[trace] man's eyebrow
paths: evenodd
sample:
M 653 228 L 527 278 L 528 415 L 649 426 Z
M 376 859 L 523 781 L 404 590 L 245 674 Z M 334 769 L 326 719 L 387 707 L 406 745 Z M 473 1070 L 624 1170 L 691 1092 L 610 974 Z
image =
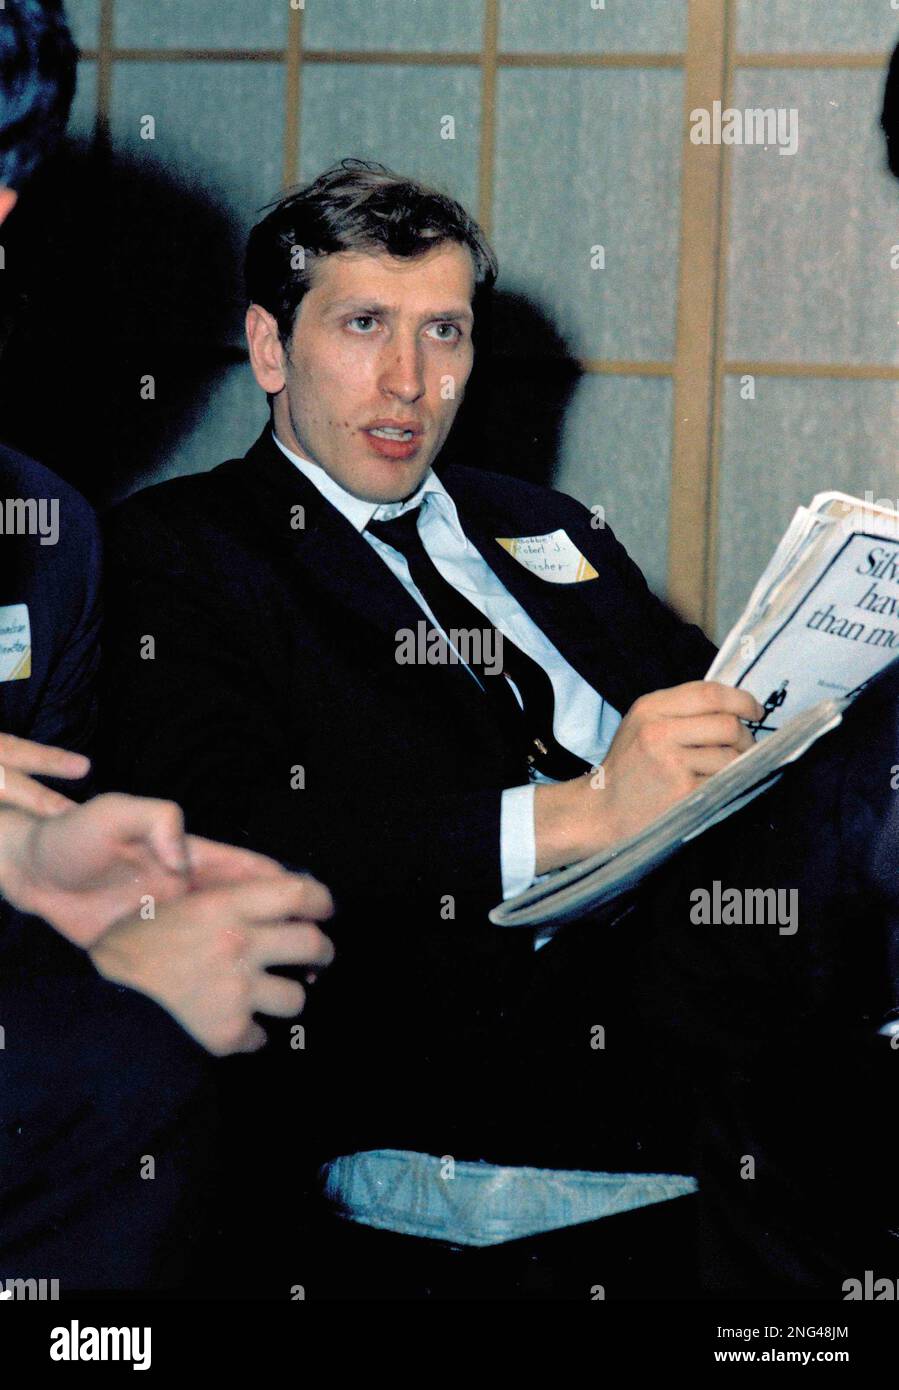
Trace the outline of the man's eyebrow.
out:
M 360 299 L 349 299 L 328 303 L 324 307 L 326 312 L 332 312 L 353 309 L 358 313 L 385 314 L 394 313 L 396 307 Z M 456 307 L 429 311 L 422 315 L 422 322 L 434 319 L 461 319 L 473 322 L 474 318 L 472 310 L 467 306 Z

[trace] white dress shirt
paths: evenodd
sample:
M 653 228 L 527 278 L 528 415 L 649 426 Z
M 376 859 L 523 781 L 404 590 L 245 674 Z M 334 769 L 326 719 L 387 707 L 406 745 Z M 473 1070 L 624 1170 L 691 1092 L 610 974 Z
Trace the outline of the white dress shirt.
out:
M 360 499 L 348 492 L 318 465 L 292 452 L 272 433 L 281 451 L 369 542 L 425 614 L 432 625 L 443 631 L 412 579 L 404 556 L 366 529 L 371 520 L 390 520 L 420 505 L 418 528 L 425 550 L 443 578 L 477 608 L 493 626 L 541 666 L 551 680 L 555 703 L 553 729 L 558 743 L 594 766 L 603 761 L 622 718 L 571 666 L 501 582 L 462 530 L 454 500 L 431 469 L 414 495 L 404 501 L 381 504 Z M 501 873 L 504 900 L 523 891 L 536 880 L 536 848 L 534 821 L 534 784 L 551 780 L 532 770 L 528 783 L 503 791 L 501 803 Z

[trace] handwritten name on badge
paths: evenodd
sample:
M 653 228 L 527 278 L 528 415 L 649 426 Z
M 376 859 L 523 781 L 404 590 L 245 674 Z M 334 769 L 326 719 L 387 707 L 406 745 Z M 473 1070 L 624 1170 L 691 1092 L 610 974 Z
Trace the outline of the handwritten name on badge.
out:
M 22 603 L 0 606 L 0 682 L 5 682 L 26 679 L 31 675 L 31 639 L 29 614 L 27 604 Z
M 541 536 L 505 538 L 496 538 L 497 543 L 528 570 L 546 582 L 562 584 L 571 584 L 599 578 L 596 570 L 574 544 L 563 528 Z

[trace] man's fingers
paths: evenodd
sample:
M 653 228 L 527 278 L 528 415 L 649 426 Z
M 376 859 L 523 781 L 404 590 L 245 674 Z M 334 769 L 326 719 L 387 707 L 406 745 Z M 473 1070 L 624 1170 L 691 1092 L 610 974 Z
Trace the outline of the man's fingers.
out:
M 753 745 L 752 735 L 737 718 L 730 714 L 696 715 L 682 720 L 670 720 L 668 727 L 673 741 L 681 747 L 721 746 L 731 747 L 740 753 Z
M 222 886 L 288 874 L 286 870 L 276 861 L 262 854 L 195 836 L 187 836 L 187 844 L 194 886 L 198 888 Z
M 317 921 L 325 920 L 334 914 L 333 900 L 326 887 L 310 876 L 283 874 L 267 880 L 261 879 L 222 891 L 222 906 L 225 911 L 234 910 L 248 924 L 282 923 L 286 917 Z
M 190 871 L 190 861 L 184 828 L 184 819 L 182 809 L 174 803 L 159 802 L 156 814 L 149 825 L 149 840 L 161 864 L 175 873 L 186 874 Z
M 113 829 L 120 843 L 141 842 L 150 847 L 163 867 L 177 874 L 186 874 L 190 867 L 181 808 L 174 802 L 134 796 L 122 793 L 108 793 L 95 798 L 88 804 L 92 818 L 96 823 Z
M 86 756 L 48 745 L 44 745 L 9 734 L 0 734 L 0 766 L 26 773 L 70 779 L 78 779 L 84 777 L 90 769 L 90 761 Z
M 0 806 L 7 804 L 43 817 L 55 817 L 75 808 L 75 803 L 59 793 L 42 785 L 23 773 L 11 769 L 0 764 Z
M 746 720 L 760 719 L 764 713 L 763 708 L 755 697 L 748 691 L 735 688 L 716 681 L 695 681 L 657 691 L 644 697 L 641 702 L 646 710 L 660 716 L 679 717 L 718 713 L 727 713 Z
M 248 1053 L 260 1050 L 267 1043 L 267 1036 L 263 1028 L 256 1021 L 251 1021 L 241 1038 L 230 1051 L 242 1053 Z
M 306 995 L 303 986 L 296 981 L 261 972 L 252 988 L 253 1004 L 253 1011 L 276 1017 L 288 1018 L 299 1014 L 304 1007 Z
M 713 775 L 731 764 L 738 755 L 736 749 L 719 747 L 693 748 L 689 760 L 689 771 L 703 777 Z
M 334 960 L 334 944 L 315 925 L 289 924 L 281 926 L 258 926 L 252 930 L 247 957 L 253 963 L 262 967 L 276 965 L 305 965 L 326 967 Z

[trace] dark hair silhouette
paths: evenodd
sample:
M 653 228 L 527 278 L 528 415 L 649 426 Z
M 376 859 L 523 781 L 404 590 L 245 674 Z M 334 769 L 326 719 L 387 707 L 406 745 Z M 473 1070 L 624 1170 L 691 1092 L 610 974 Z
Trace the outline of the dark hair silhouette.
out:
M 11 0 L 0 15 L 0 186 L 19 189 L 62 136 L 67 120 L 75 88 L 77 52 L 66 23 L 61 0 Z

